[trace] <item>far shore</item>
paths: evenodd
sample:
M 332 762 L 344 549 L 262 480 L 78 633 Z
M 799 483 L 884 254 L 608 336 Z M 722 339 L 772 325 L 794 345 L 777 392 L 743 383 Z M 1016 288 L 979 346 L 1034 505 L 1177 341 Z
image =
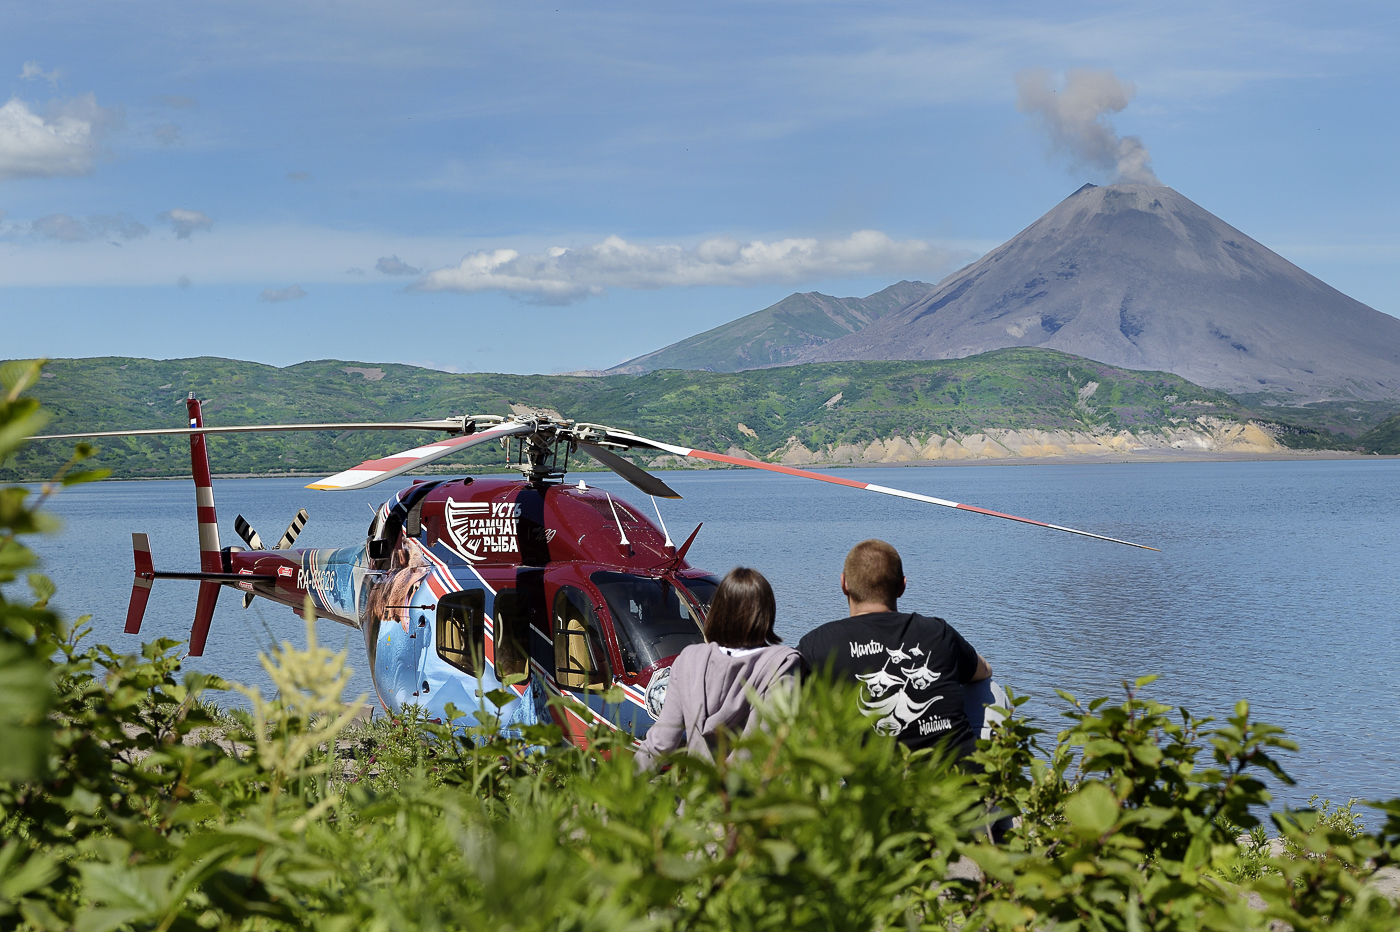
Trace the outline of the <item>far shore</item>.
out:
M 801 468 L 815 471 L 860 468 L 1081 465 L 1102 464 L 1242 462 L 1313 460 L 1396 460 L 1400 455 L 1365 454 L 1351 451 L 1321 450 L 1306 450 L 1282 452 L 1220 452 L 1155 449 L 1138 454 L 1071 454 L 1043 457 L 1012 457 L 951 459 L 809 465 Z M 326 471 L 279 471 L 270 473 L 224 472 L 213 473 L 214 479 L 293 478 L 322 478 Z M 468 467 L 407 474 L 416 477 L 447 475 L 509 475 L 515 472 L 506 470 L 476 471 Z M 187 475 L 132 477 L 111 477 L 101 481 L 163 481 L 189 479 Z M 651 472 L 684 472 L 736 468 L 725 466 L 701 466 L 694 469 L 650 469 Z M 609 470 L 596 467 L 569 469 L 579 473 L 605 473 Z M 46 480 L 20 480 L 21 482 L 38 483 Z

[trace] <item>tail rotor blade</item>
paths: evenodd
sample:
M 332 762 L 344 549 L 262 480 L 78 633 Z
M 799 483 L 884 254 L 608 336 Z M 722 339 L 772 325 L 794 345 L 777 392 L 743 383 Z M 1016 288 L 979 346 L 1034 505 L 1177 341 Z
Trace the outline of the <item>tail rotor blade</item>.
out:
M 265 549 L 260 537 L 242 515 L 238 514 L 235 519 L 234 528 L 239 537 L 245 541 L 252 550 L 261 550 Z
M 706 460 L 732 465 L 758 469 L 855 488 L 994 517 L 1156 552 L 1158 548 L 1094 533 L 986 509 L 975 506 L 849 479 L 840 476 L 814 472 L 777 464 L 677 446 L 619 431 L 608 430 L 606 439 L 620 444 L 653 448 L 677 456 Z
M 578 447 L 588 455 L 613 471 L 642 491 L 649 495 L 680 500 L 681 496 L 659 479 L 634 464 L 601 446 L 585 442 L 579 442 Z
M 306 509 L 301 509 L 297 513 L 284 534 L 277 544 L 275 550 L 284 550 L 292 547 L 305 525 L 309 519 Z

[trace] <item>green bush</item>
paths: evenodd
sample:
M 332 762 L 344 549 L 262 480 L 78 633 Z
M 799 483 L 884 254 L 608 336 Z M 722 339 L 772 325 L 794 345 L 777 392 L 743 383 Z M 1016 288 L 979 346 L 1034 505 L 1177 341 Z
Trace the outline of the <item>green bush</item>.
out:
M 305 650 L 284 644 L 263 659 L 275 696 L 239 686 L 247 710 L 222 713 L 208 703 L 227 684 L 180 670 L 176 642 L 156 641 L 134 656 L 85 645 L 82 624 L 69 633 L 45 606 L 53 586 L 36 577 L 26 600 L 11 597 L 17 573 L 34 562 L 20 539 L 45 525 L 21 489 L 0 494 L 0 595 L 0 768 L 0 928 L 107 930 L 244 929 L 995 929 L 1236 930 L 1284 921 L 1296 929 L 1395 929 L 1400 912 L 1366 882 L 1400 848 L 1400 799 L 1380 805 L 1385 822 L 1376 833 L 1363 831 L 1348 806 L 1275 813 L 1271 840 L 1260 821 L 1270 801 L 1268 780 L 1289 782 L 1276 757 L 1293 748 L 1278 729 L 1253 720 L 1245 702 L 1218 725 L 1144 697 L 1150 677 L 1126 685 L 1123 701 L 1066 699 L 1067 726 L 1051 745 L 1035 722 L 1014 713 L 980 746 L 971 776 L 930 750 L 916 753 L 873 733 L 846 689 L 815 679 L 770 700 L 761 730 L 722 743 L 716 764 L 678 755 L 661 774 L 636 774 L 628 735 L 597 728 L 587 749 L 567 746 L 555 726 L 535 726 L 508 738 L 489 717 L 441 724 L 414 713 L 361 723 L 339 699 L 349 676 L 344 656 L 317 645 L 309 622 Z M 36 427 L 38 412 L 18 397 L 28 376 L 1 369 L 8 393 L 0 418 L 0 456 Z M 986 827 L 1005 812 L 1018 818 L 1004 843 L 992 844 Z

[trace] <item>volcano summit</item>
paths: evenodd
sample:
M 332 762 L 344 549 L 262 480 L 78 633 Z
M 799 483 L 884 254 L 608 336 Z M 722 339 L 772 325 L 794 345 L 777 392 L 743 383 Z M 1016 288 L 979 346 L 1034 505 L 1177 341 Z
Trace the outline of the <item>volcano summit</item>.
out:
M 1129 369 L 1170 371 L 1200 385 L 1237 394 L 1268 393 L 1288 397 L 1292 404 L 1328 398 L 1386 399 L 1400 397 L 1400 320 L 1355 301 L 1284 259 L 1167 186 L 1146 185 L 1085 185 L 1011 240 L 940 283 L 931 293 L 879 318 L 860 331 L 798 353 L 791 361 L 956 359 L 1010 346 L 1043 346 Z

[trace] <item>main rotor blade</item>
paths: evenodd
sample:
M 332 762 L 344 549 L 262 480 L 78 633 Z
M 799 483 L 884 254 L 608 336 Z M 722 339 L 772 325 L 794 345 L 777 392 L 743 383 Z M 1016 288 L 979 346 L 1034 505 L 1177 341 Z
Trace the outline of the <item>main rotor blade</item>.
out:
M 834 475 L 819 473 L 776 464 L 672 445 L 620 431 L 608 430 L 607 440 L 630 445 L 649 447 L 678 456 L 714 461 L 732 465 L 759 469 L 821 481 L 1009 520 L 1147 550 L 1158 551 L 1158 548 L 1071 528 L 955 502 L 869 483 L 860 482 Z
M 111 431 L 97 431 L 51 435 L 33 436 L 29 440 L 50 440 L 107 437 L 238 433 L 331 430 L 434 430 L 460 433 L 464 428 L 463 419 L 450 419 L 404 422 L 367 422 L 236 426 L 195 428 L 191 427 Z
M 533 433 L 539 428 L 535 421 L 508 421 L 462 437 L 452 438 L 366 462 L 347 470 L 306 486 L 306 488 L 320 490 L 357 490 L 367 488 L 388 479 L 451 454 L 485 442 L 511 436 Z
M 602 447 L 586 442 L 579 442 L 578 447 L 591 457 L 616 473 L 647 494 L 672 499 L 682 499 L 681 495 L 673 490 L 658 478 L 627 460 Z

